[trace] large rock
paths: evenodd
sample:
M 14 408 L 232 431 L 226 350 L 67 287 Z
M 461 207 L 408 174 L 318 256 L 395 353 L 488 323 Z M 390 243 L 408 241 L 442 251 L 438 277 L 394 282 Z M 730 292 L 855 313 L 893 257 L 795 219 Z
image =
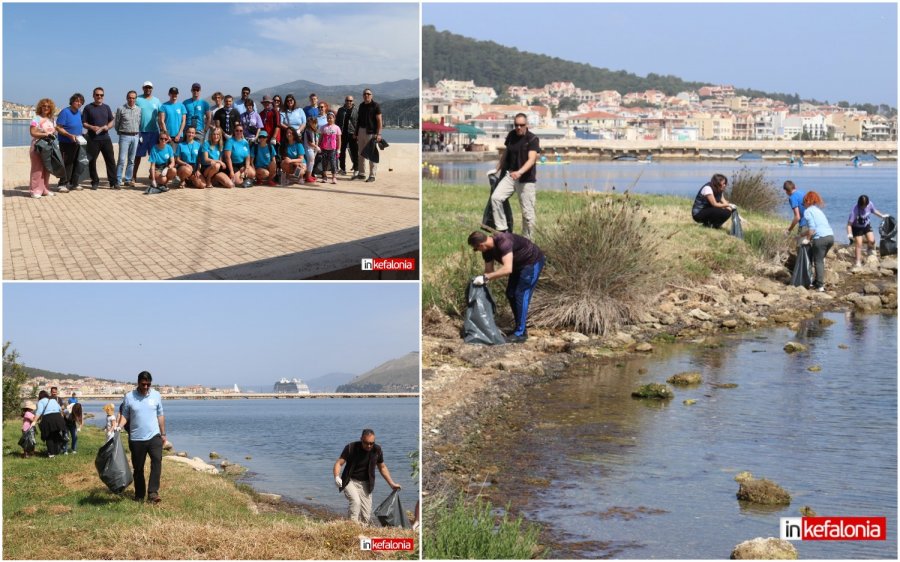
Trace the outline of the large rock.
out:
M 700 384 L 702 381 L 701 373 L 697 372 L 681 372 L 683 373 L 678 373 L 668 378 L 666 382 L 675 385 L 687 385 Z
M 875 283 L 866 283 L 863 290 L 866 295 L 881 295 L 881 290 Z
M 791 497 L 789 493 L 777 484 L 769 480 L 763 478 L 758 480 L 754 479 L 749 479 L 741 481 L 737 495 L 737 499 L 763 505 L 789 505 L 791 501 Z
M 798 559 L 798 554 L 796 548 L 788 541 L 773 537 L 765 538 L 760 537 L 740 543 L 732 551 L 730 558 L 736 560 L 794 560 Z
M 674 398 L 674 392 L 667 385 L 656 383 L 649 383 L 651 384 L 643 385 L 631 393 L 633 398 L 647 399 L 668 400 Z
M 281 496 L 277 494 L 265 493 L 258 493 L 257 496 L 259 500 L 265 503 L 276 504 L 281 501 Z
M 709 314 L 698 308 L 693 308 L 695 309 L 690 310 L 688 314 L 691 317 L 701 321 L 707 321 L 712 320 L 713 317 Z
M 571 343 L 582 343 L 586 342 L 590 340 L 589 336 L 578 332 L 564 332 L 560 337 L 565 341 Z
M 650 343 L 646 342 L 642 342 L 635 346 L 634 350 L 638 352 L 647 353 L 652 352 L 654 348 Z
M 750 290 L 745 292 L 742 296 L 742 301 L 747 304 L 761 304 L 765 301 L 765 296 L 761 292 L 754 290 Z
M 798 342 L 787 342 L 783 348 L 785 352 L 789 353 L 802 352 L 807 350 L 806 346 Z
M 879 310 L 882 306 L 881 296 L 876 295 L 867 295 L 863 296 L 857 296 L 851 301 L 858 310 L 865 312 L 871 312 Z
M 213 474 L 218 474 L 218 471 L 215 466 L 209 464 L 199 457 L 187 458 L 172 455 L 164 457 L 164 462 L 174 462 L 186 465 L 197 471 Z

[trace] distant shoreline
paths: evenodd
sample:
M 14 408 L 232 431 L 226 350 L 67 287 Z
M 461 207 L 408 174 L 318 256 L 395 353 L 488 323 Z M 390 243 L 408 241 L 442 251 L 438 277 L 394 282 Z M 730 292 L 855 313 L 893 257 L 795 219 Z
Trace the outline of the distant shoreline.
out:
M 420 393 L 322 393 L 300 394 L 265 394 L 261 393 L 245 394 L 227 394 L 217 395 L 195 394 L 162 394 L 164 400 L 227 400 L 250 399 L 313 399 L 317 398 L 340 399 L 391 398 L 420 398 Z M 84 395 L 78 397 L 80 401 L 100 401 L 119 400 L 123 396 L 118 395 Z

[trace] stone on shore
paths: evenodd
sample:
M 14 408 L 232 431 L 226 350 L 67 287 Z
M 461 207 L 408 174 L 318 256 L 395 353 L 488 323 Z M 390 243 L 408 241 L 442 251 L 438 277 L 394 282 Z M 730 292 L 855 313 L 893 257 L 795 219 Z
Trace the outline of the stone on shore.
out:
M 654 348 L 653 348 L 652 344 L 646 342 L 642 342 L 635 346 L 635 351 L 640 352 L 649 353 L 647 352 L 652 352 Z
M 643 385 L 631 393 L 633 398 L 647 399 L 668 400 L 674 398 L 674 392 L 667 385 L 656 383 L 649 383 L 651 384 Z
M 737 495 L 737 499 L 763 505 L 789 505 L 791 501 L 791 497 L 789 493 L 776 483 L 766 479 L 749 479 L 741 482 Z
M 188 458 L 173 455 L 164 457 L 164 460 L 168 460 L 170 462 L 176 462 L 190 466 L 193 469 L 197 471 L 213 474 L 218 474 L 216 467 L 207 463 L 202 459 L 198 457 Z
M 784 348 L 783 348 L 785 352 L 789 353 L 802 352 L 807 350 L 806 346 L 798 342 L 791 341 L 785 344 Z
M 731 329 L 735 329 L 738 325 L 738 321 L 734 319 L 725 319 L 727 320 L 722 321 L 722 325 L 724 328 Z
M 693 405 L 698 401 L 695 399 L 687 399 L 683 401 L 683 404 L 688 406 Z
M 571 343 L 583 343 L 589 341 L 590 337 L 586 335 L 579 332 L 564 332 L 560 337 L 565 341 Z
M 247 468 L 242 466 L 238 464 L 231 463 L 224 467 L 224 473 L 228 475 L 238 475 L 242 474 L 247 471 Z
M 802 516 L 807 517 L 816 517 L 817 513 L 809 506 L 802 506 L 799 511 Z
M 740 543 L 732 551 L 730 558 L 736 560 L 794 560 L 798 559 L 798 554 L 796 548 L 788 541 L 773 537 L 765 538 L 760 537 Z
M 209 453 L 209 458 L 212 459 L 216 459 L 220 458 L 220 456 L 217 452 L 213 451 Z
M 163 446 L 163 450 L 170 451 L 174 449 L 174 445 L 173 444 L 170 440 L 166 440 L 166 441 Z
M 183 451 L 181 451 L 177 453 L 177 455 L 178 457 L 187 458 L 188 456 L 187 452 Z
M 879 310 L 882 306 L 882 301 L 880 296 L 876 295 L 858 295 L 849 300 L 851 301 L 858 310 L 865 312 L 870 312 Z
M 811 372 L 818 372 L 822 370 L 822 367 L 819 365 L 813 365 L 807 368 L 807 370 Z
M 281 501 L 281 496 L 277 494 L 265 493 L 260 493 L 256 495 L 259 499 L 259 500 L 265 503 L 276 504 Z
M 748 471 L 740 471 L 734 478 L 735 481 L 740 483 L 741 482 L 748 481 L 753 479 L 752 473 Z
M 702 381 L 701 373 L 697 372 L 681 372 L 683 373 L 678 373 L 668 378 L 666 382 L 675 385 L 687 385 L 700 384 Z

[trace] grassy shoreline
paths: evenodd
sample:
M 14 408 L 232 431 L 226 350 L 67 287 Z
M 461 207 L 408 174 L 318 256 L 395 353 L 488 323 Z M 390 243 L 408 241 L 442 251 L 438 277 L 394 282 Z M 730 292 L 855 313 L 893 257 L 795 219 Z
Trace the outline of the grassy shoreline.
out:
M 360 550 L 359 536 L 368 536 L 413 538 L 416 533 L 400 529 L 363 527 L 345 520 L 327 521 L 294 514 L 254 500 L 255 493 L 223 476 L 200 473 L 186 466 L 164 460 L 161 491 L 162 503 L 156 506 L 133 501 L 131 487 L 122 495 L 111 494 L 98 478 L 93 463 L 96 453 L 106 439 L 102 429 L 86 426 L 79 435 L 79 454 L 48 458 L 41 455 L 24 460 L 17 444 L 20 433 L 20 421 L 7 421 L 3 428 L 3 554 L 5 559 L 375 559 L 373 553 Z M 379 553 L 378 558 L 407 559 L 409 552 Z M 55 538 L 47 541 L 47 533 L 52 533 Z M 39 440 L 38 452 L 45 449 Z

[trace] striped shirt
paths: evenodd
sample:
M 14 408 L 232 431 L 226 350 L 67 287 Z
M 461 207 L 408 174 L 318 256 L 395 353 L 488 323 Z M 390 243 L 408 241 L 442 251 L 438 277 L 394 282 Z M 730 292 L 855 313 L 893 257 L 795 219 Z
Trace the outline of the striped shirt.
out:
M 115 129 L 119 134 L 126 133 L 135 133 L 140 132 L 141 114 L 141 108 L 136 105 L 130 108 L 127 104 L 120 107 L 116 110 L 115 121 Z

